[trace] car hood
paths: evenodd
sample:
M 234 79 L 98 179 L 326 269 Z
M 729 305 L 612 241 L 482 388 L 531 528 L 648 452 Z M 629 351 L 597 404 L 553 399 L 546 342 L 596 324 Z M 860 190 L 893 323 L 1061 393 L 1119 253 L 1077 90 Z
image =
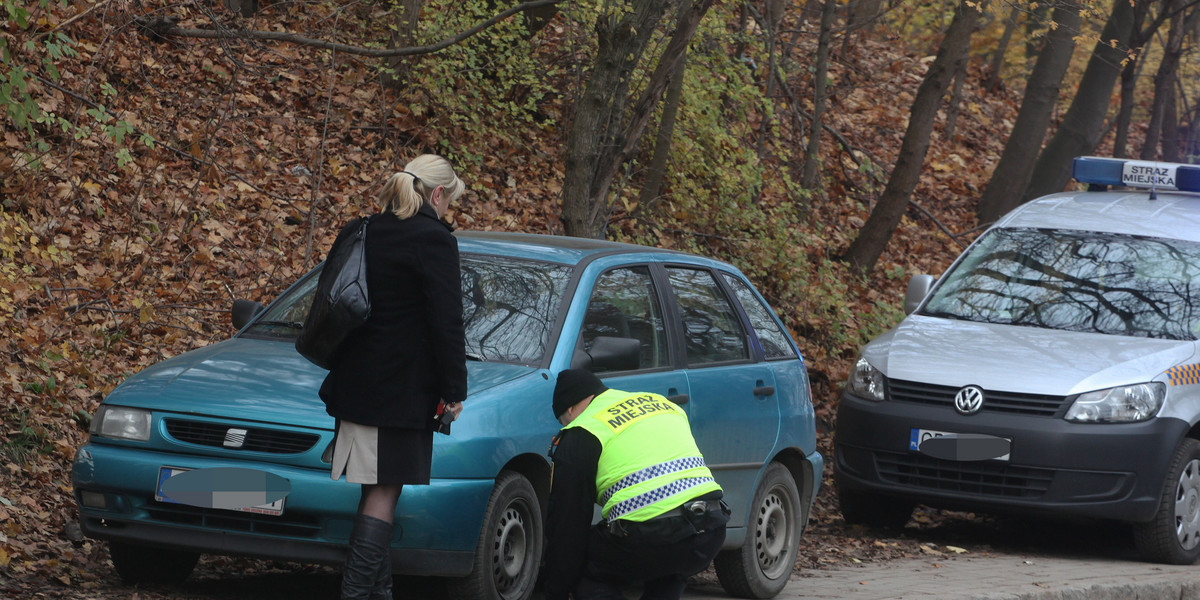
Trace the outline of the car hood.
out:
M 985 389 L 1054 395 L 1067 395 L 1152 380 L 1169 368 L 1189 359 L 1195 352 L 1195 342 L 1132 337 L 972 322 L 911 315 L 898 326 L 875 340 L 864 349 L 864 357 L 889 378 L 952 386 L 977 385 Z
M 278 341 L 234 338 L 162 361 L 130 377 L 104 400 L 110 404 L 182 413 L 328 429 L 333 428 L 333 419 L 327 415 L 317 392 L 328 371 L 311 363 L 296 352 L 292 344 Z M 535 367 L 497 363 L 468 362 L 468 395 L 474 394 L 535 371 Z

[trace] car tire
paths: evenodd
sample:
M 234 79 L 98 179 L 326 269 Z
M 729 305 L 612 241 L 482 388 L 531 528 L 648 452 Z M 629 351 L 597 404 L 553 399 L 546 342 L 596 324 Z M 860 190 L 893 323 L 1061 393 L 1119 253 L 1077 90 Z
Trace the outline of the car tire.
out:
M 726 592 L 735 597 L 748 598 L 770 598 L 776 596 L 787 584 L 794 569 L 804 522 L 797 486 L 789 470 L 779 463 L 771 463 L 766 470 L 755 492 L 752 507 L 753 512 L 747 520 L 745 540 L 739 548 L 720 552 L 713 561 L 719 581 Z
M 1135 523 L 1133 527 L 1136 548 L 1146 559 L 1160 563 L 1184 565 L 1194 563 L 1200 556 L 1200 441 L 1188 438 L 1183 440 L 1176 450 L 1164 480 L 1158 512 L 1151 521 L 1144 523 Z
M 886 496 L 842 488 L 838 489 L 838 499 L 840 512 L 848 525 L 864 525 L 874 528 L 889 528 L 902 529 L 911 517 L 915 506 L 914 502 Z
M 196 552 L 173 550 L 114 541 L 109 541 L 108 545 L 111 560 L 118 575 L 126 584 L 158 584 L 173 585 L 181 583 L 190 575 L 198 561 L 200 554 Z
M 537 495 L 529 480 L 516 472 L 504 471 L 497 477 L 487 508 L 471 574 L 465 577 L 446 580 L 450 598 L 473 598 L 491 600 L 526 600 L 532 595 L 537 578 L 543 549 L 543 517 Z

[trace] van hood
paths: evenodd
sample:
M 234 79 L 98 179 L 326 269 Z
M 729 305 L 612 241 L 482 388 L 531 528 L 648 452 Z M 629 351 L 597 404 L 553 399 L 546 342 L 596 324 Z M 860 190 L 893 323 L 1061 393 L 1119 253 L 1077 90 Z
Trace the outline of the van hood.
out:
M 1167 369 L 1189 359 L 1195 352 L 1196 342 L 1120 336 L 984 323 L 911 315 L 895 328 L 868 344 L 862 355 L 890 379 L 959 387 L 974 384 L 986 389 L 1063 396 L 1117 386 L 1152 381 Z
M 327 373 L 301 356 L 291 343 L 260 339 L 234 338 L 162 361 L 130 377 L 106 398 L 105 403 L 162 411 L 327 429 L 333 429 L 334 420 L 326 412 L 317 392 Z M 536 367 L 468 361 L 468 398 L 485 390 L 535 371 Z

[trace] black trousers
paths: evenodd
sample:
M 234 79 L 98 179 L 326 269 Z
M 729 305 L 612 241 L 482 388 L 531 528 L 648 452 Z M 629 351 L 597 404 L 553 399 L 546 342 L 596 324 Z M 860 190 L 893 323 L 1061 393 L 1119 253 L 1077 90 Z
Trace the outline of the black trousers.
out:
M 678 600 L 685 587 L 687 578 L 705 569 L 720 550 L 726 535 L 725 525 L 721 524 L 679 539 L 678 535 L 664 536 L 665 542 L 659 544 L 650 536 L 630 535 L 614 535 L 603 521 L 593 527 L 589 536 L 587 552 L 588 561 L 582 578 L 575 589 L 574 598 L 578 600 L 624 600 L 621 588 L 640 583 L 643 587 L 642 600 Z

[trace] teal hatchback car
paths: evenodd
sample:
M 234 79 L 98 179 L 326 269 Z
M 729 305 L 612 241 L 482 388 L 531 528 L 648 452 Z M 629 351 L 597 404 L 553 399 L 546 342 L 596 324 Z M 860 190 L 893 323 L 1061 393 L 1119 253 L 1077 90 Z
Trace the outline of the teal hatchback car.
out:
M 537 580 L 543 546 L 543 521 L 551 477 L 547 446 L 559 428 L 550 408 L 556 373 L 572 366 L 597 372 L 611 388 L 661 393 L 686 409 L 698 444 L 734 510 L 724 550 L 714 562 L 723 587 L 736 596 L 760 598 L 775 596 L 787 583 L 822 473 L 806 369 L 794 341 L 744 275 L 729 264 L 675 251 L 566 237 L 472 232 L 459 234 L 470 393 L 451 436 L 436 436 L 431 485 L 407 487 L 398 504 L 392 551 L 395 572 L 446 577 L 453 598 L 516 599 L 530 598 Z M 93 418 L 90 441 L 78 450 L 73 467 L 74 489 L 85 534 L 108 542 L 115 569 L 125 581 L 183 581 L 203 552 L 318 563 L 341 563 L 359 498 L 359 486 L 331 480 L 329 470 L 334 423 L 316 394 L 326 372 L 297 354 L 293 344 L 318 279 L 315 269 L 266 307 L 249 301 L 235 301 L 232 318 L 239 331 L 230 339 L 164 361 L 129 378 L 106 398 Z M 187 480 L 266 481 L 273 491 L 255 505 L 172 501 L 172 477 L 200 470 L 222 477 L 188 475 Z

